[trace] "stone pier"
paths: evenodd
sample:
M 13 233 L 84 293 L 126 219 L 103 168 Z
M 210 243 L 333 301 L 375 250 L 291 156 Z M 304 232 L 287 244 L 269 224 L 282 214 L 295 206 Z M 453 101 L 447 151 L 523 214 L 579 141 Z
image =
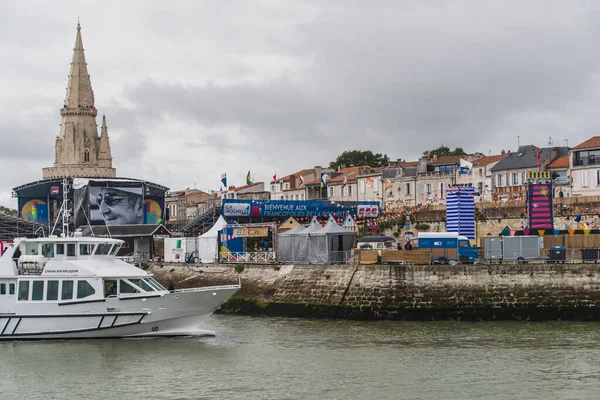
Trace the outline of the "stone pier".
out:
M 537 264 L 496 264 L 415 266 L 377 265 L 332 265 L 328 266 L 300 265 L 273 266 L 269 265 L 245 265 L 242 272 L 237 272 L 233 265 L 202 266 L 166 265 L 153 265 L 149 269 L 166 287 L 172 279 L 177 288 L 237 283 L 241 279 L 242 289 L 219 312 L 252 315 L 271 315 L 297 317 L 336 318 L 378 320 L 600 320 L 600 267 L 595 264 Z

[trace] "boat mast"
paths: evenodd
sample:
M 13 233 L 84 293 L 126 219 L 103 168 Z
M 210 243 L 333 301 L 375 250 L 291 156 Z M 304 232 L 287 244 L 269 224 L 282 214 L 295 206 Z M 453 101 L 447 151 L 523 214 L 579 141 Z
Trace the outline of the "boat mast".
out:
M 51 234 L 52 235 L 56 229 L 57 223 L 58 225 L 59 218 L 62 218 L 62 231 L 61 236 L 65 237 L 69 237 L 69 219 L 70 213 L 68 207 L 68 196 L 69 186 L 68 181 L 65 177 L 62 182 L 62 195 L 63 197 L 61 207 L 59 211 L 53 228 Z
M 67 179 L 65 178 L 62 183 L 63 189 L 63 200 L 61 208 L 62 218 L 62 231 L 64 238 L 69 236 L 69 220 L 68 197 L 68 193 L 69 187 Z

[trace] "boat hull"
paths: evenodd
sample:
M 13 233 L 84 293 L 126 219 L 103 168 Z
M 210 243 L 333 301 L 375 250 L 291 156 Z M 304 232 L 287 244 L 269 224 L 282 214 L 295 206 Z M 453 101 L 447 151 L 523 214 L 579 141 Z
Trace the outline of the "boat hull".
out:
M 165 336 L 200 336 L 215 335 L 210 331 L 205 330 L 200 327 L 212 313 L 239 289 L 239 285 L 233 285 L 180 291 L 151 296 L 140 296 L 125 298 L 109 298 L 102 302 L 72 303 L 63 306 L 65 312 L 58 314 L 38 312 L 26 312 L 0 315 L 0 340 L 47 339 L 76 339 Z

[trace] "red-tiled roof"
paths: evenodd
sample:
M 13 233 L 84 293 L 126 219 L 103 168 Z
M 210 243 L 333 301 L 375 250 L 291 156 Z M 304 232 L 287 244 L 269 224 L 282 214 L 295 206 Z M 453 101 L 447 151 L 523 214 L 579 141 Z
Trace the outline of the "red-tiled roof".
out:
M 485 156 L 475 161 L 474 164 L 479 165 L 487 165 L 500 160 L 505 157 L 505 154 L 501 154 L 499 155 Z
M 359 167 L 350 167 L 348 168 L 344 168 L 339 171 L 340 175 L 337 176 L 329 180 L 328 183 L 342 183 L 345 176 L 348 182 L 349 181 L 355 181 L 357 178 Z
M 263 184 L 263 182 L 254 182 L 249 185 L 244 185 L 239 187 L 235 187 L 228 190 L 230 191 L 237 191 L 245 189 L 256 186 L 260 184 Z
M 315 180 L 307 182 L 306 181 L 304 185 L 306 186 L 320 184 L 320 179 L 315 179 Z
M 405 167 L 414 167 L 419 165 L 419 161 L 413 161 L 409 162 L 405 162 L 401 164 Z
M 570 160 L 568 155 L 564 156 L 559 157 L 546 167 L 549 168 L 568 168 Z
M 600 136 L 593 136 L 593 137 L 574 147 L 573 146 L 573 150 L 585 149 L 596 148 L 600 148 Z
M 291 181 L 291 176 L 293 175 L 297 177 L 302 176 L 304 176 L 314 172 L 314 169 L 306 169 L 299 171 L 289 175 L 277 179 L 277 182 L 287 182 Z M 275 183 L 275 181 L 271 181 L 271 183 Z
M 434 161 L 434 157 L 430 157 L 429 162 L 429 164 L 451 164 L 458 163 L 461 157 L 463 157 L 464 156 L 456 155 L 444 155 L 442 156 L 438 156 Z

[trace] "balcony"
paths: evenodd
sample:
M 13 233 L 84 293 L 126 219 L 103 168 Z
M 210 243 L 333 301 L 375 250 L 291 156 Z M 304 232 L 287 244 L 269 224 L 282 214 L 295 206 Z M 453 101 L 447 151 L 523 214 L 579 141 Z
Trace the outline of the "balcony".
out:
M 576 167 L 587 166 L 596 165 L 600 165 L 600 156 L 589 156 L 587 157 L 578 157 L 580 158 L 574 157 L 573 160 L 573 166 Z

